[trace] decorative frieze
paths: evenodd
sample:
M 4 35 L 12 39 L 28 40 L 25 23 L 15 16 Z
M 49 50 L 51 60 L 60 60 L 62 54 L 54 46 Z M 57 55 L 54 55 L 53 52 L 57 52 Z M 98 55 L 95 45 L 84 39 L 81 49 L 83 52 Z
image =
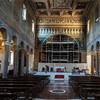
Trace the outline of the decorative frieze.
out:
M 86 25 L 85 21 L 82 20 L 82 18 L 75 17 L 74 19 L 74 17 L 70 18 L 60 17 L 61 18 L 57 17 L 47 18 L 42 17 L 44 18 L 38 18 L 37 20 L 37 24 L 40 25 L 55 25 L 53 24 L 60 25 L 58 24 L 62 25 L 61 24 L 65 25 L 69 25 L 71 24 L 74 25 L 72 24 L 79 25 Z
M 83 46 L 84 43 L 83 42 L 85 41 L 84 36 L 86 30 L 85 29 L 86 25 L 85 20 L 81 19 L 83 18 L 75 17 L 39 17 L 37 20 L 38 33 L 38 37 L 40 41 L 40 43 L 44 43 L 42 42 L 44 41 L 51 36 L 59 34 L 63 34 L 68 36 L 74 39 L 79 42 L 80 46 Z
M 74 34 L 72 35 L 76 34 L 79 35 L 77 34 L 82 34 L 83 30 L 84 29 L 76 28 L 78 29 L 70 28 L 39 28 L 38 30 L 38 34 Z
M 43 40 L 52 35 L 59 34 L 64 34 L 69 36 L 73 38 L 78 38 L 82 39 L 83 29 L 81 28 L 75 28 L 77 29 L 73 28 L 39 28 L 38 30 L 38 34 L 39 40 L 43 41 Z

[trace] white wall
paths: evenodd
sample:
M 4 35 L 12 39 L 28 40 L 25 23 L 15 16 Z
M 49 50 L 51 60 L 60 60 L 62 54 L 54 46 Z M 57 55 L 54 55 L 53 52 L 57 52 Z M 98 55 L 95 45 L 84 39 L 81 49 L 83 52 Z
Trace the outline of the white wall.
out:
M 48 65 L 51 69 L 52 66 L 53 68 L 58 66 L 59 67 L 66 67 L 66 71 L 68 72 L 72 72 L 73 67 L 79 67 L 80 71 L 82 69 L 88 69 L 87 64 L 88 63 L 39 63 L 38 66 L 38 71 L 42 71 L 42 68 L 46 66 L 44 65 Z

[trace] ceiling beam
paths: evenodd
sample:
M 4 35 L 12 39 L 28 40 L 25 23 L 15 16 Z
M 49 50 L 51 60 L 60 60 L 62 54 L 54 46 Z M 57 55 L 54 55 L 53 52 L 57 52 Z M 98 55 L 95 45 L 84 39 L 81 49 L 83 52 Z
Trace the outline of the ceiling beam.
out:
M 49 2 L 50 1 L 46 0 L 45 4 L 46 6 L 48 15 L 50 16 L 51 14 L 49 10 L 50 8 Z
M 77 6 L 77 1 L 74 1 L 72 5 L 72 9 L 75 10 Z
M 87 2 L 92 0 L 79 0 L 79 2 Z
M 50 8 L 48 0 L 45 2 L 45 4 L 47 9 L 49 10 Z
M 90 1 L 87 5 L 84 11 L 83 17 L 84 15 L 86 17 L 87 16 L 89 11 L 91 8 L 91 7 L 95 2 L 95 0 L 90 0 Z
M 48 9 L 50 10 L 46 9 L 37 9 L 37 11 L 42 11 L 40 10 L 47 11 L 63 11 L 61 10 L 66 11 L 71 11 L 73 10 L 61 9 Z
M 31 0 L 34 2 L 46 2 L 48 0 Z

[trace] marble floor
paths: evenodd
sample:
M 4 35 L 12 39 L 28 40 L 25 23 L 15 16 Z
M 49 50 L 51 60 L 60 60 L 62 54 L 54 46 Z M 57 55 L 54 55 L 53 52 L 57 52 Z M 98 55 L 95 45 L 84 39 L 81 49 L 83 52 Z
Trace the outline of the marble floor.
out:
M 53 80 L 49 83 L 51 84 L 48 84 L 40 94 L 38 94 L 37 98 L 32 99 L 35 100 L 59 100 L 57 99 L 62 100 L 81 100 L 79 97 L 74 91 L 70 85 L 69 86 L 68 80 Z

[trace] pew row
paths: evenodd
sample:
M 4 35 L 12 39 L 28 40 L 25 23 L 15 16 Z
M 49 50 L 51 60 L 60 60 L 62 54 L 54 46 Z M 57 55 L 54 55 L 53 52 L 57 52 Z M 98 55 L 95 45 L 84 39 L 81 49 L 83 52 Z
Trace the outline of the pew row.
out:
M 4 79 L 0 78 L 0 100 L 5 100 L 3 99 L 7 100 L 5 99 L 10 100 L 16 100 L 21 97 L 25 98 L 25 100 L 31 100 L 31 99 L 36 97 L 39 93 L 40 92 L 43 90 L 46 85 L 50 82 L 49 77 L 50 76 L 41 76 L 31 75 L 29 76 L 25 77 L 27 76 L 16 77 L 18 78 L 11 77 L 7 79 Z
M 99 98 L 100 98 L 100 77 L 92 76 L 69 76 L 69 83 L 77 93 L 80 97 L 80 98 L 84 100 L 89 100 L 87 99 L 91 100 L 88 98 L 91 98 L 95 100 L 100 100 L 100 99 L 96 99 Z

